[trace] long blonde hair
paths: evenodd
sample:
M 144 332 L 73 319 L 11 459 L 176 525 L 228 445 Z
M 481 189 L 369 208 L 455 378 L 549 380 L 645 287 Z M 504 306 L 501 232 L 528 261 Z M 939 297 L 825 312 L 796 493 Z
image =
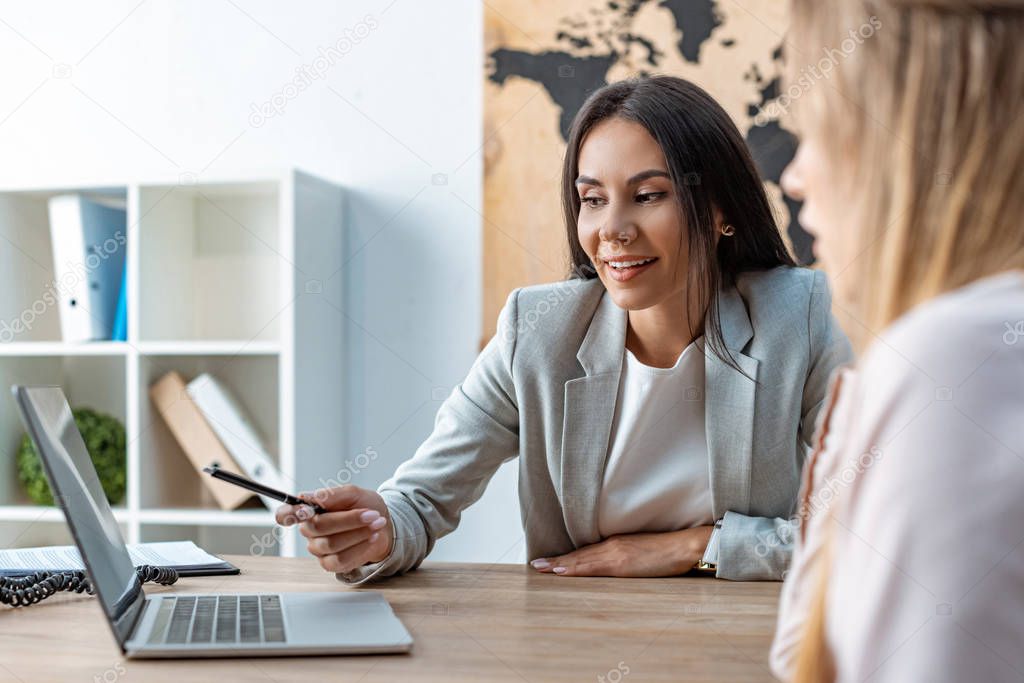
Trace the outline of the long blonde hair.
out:
M 859 255 L 850 268 L 862 295 L 851 313 L 873 335 L 918 303 L 989 274 L 1024 266 L 1024 54 L 1019 46 L 1024 32 L 1024 0 L 792 0 L 792 22 L 787 55 L 790 85 L 800 80 L 800 66 L 830 53 L 841 55 L 833 72 L 810 87 L 794 105 L 802 127 L 818 127 L 833 169 L 841 172 L 842 191 L 858 200 L 855 216 Z
M 859 254 L 844 277 L 854 277 L 860 292 L 849 317 L 859 322 L 860 329 L 847 329 L 859 348 L 918 303 L 986 276 L 1024 266 L 1024 54 L 1020 42 L 1024 33 L 1024 0 L 791 0 L 791 30 L 787 41 L 788 87 L 799 96 L 795 106 L 799 125 L 823 142 L 826 158 L 846 197 L 858 197 L 851 221 Z M 822 577 L 797 667 L 796 681 L 830 681 L 834 675 L 823 633 L 827 577 Z M 830 53 L 838 64 L 816 83 L 801 66 Z M 818 563 L 824 573 L 828 560 Z

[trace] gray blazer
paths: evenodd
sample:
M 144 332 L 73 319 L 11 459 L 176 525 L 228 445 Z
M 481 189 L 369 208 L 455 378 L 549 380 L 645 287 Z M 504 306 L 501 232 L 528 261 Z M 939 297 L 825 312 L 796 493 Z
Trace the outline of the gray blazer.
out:
M 599 280 L 573 280 L 512 291 L 498 321 L 498 331 L 439 410 L 432 434 L 379 490 L 390 510 L 396 542 L 388 559 L 337 577 L 354 584 L 414 569 L 424 560 L 436 540 L 457 527 L 461 511 L 479 499 L 499 465 L 519 456 L 519 495 L 528 559 L 558 555 L 600 541 L 596 504 L 602 484 L 624 352 L 628 313 L 613 302 Z M 852 359 L 849 343 L 831 314 L 831 297 L 824 274 L 808 269 L 783 267 L 747 274 L 719 293 L 720 316 L 725 344 L 749 379 L 708 352 L 705 363 L 706 430 L 714 517 L 723 519 L 717 577 L 736 580 L 781 579 L 791 554 L 789 518 L 795 511 L 802 467 L 833 368 Z

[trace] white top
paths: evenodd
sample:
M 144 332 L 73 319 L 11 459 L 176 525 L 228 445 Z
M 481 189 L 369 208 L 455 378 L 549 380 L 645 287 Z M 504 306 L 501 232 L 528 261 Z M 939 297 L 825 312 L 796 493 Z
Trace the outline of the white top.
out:
M 606 467 L 598 504 L 598 528 L 603 539 L 616 534 L 671 531 L 713 523 L 707 444 L 705 432 L 705 391 L 704 358 L 699 337 L 684 349 L 672 368 L 656 368 L 644 365 L 627 349 L 621 375 Z
M 829 574 L 825 605 L 825 640 L 839 681 L 1020 681 L 1024 666 L 1024 452 L 1024 272 L 989 277 L 919 306 L 882 333 L 855 370 L 840 374 L 837 394 L 816 440 L 824 442 L 807 461 L 801 502 L 809 514 L 797 536 L 793 561 L 782 592 L 778 625 L 771 655 L 773 673 L 789 681 L 823 565 Z

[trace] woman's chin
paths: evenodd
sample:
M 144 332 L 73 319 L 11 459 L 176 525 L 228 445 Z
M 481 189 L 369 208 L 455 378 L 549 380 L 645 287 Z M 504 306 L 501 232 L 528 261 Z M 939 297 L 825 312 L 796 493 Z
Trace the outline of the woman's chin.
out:
M 605 286 L 614 303 L 620 308 L 628 311 L 635 310 L 642 310 L 650 307 L 657 303 L 656 299 L 646 288 L 636 287 L 631 287 L 614 281 L 612 282 L 605 282 Z

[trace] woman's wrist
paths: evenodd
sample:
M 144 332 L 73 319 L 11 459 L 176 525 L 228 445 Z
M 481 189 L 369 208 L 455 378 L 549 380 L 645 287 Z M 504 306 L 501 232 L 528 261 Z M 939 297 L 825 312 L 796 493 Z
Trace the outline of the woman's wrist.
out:
M 688 572 L 701 560 L 705 551 L 714 528 L 712 524 L 708 526 L 700 526 L 673 532 L 674 537 L 672 545 L 675 560 L 673 565 L 678 569 L 676 573 L 681 574 Z

